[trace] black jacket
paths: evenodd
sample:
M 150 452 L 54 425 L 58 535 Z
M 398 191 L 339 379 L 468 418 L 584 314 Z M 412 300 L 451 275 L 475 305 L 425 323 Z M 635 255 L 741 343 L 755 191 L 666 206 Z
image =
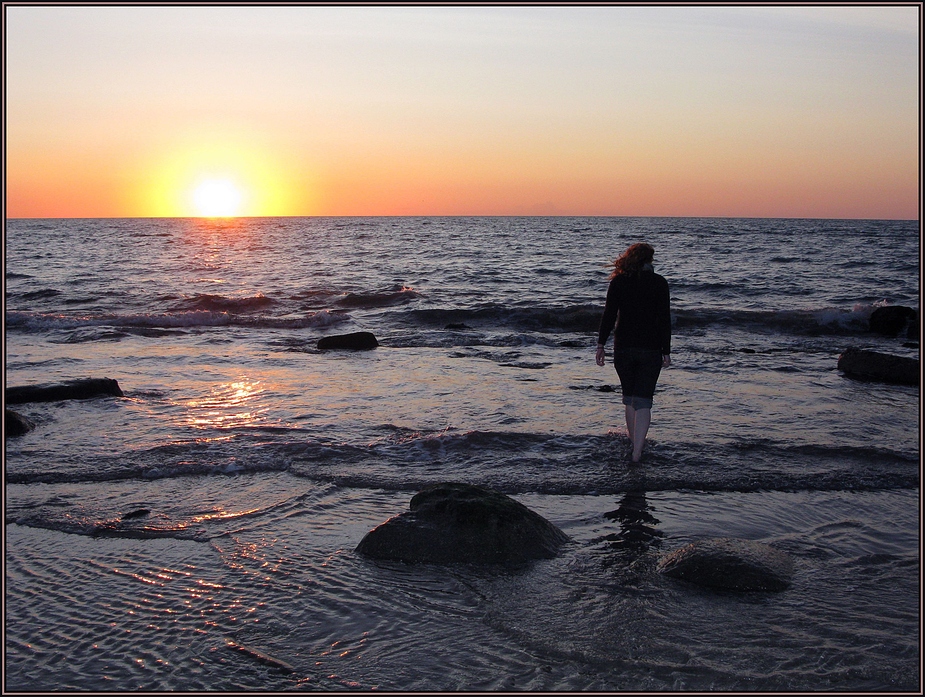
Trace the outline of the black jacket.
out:
M 611 280 L 608 290 L 605 308 L 600 325 L 598 343 L 605 344 L 610 334 L 614 330 L 614 348 L 642 348 L 658 350 L 664 355 L 670 355 L 671 332 L 669 290 L 667 280 L 652 271 L 644 270 L 635 276 L 621 274 Z

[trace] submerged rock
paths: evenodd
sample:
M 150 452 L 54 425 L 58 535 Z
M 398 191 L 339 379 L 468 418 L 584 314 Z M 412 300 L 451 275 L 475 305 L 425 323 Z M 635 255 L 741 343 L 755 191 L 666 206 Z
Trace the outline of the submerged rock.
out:
M 860 379 L 907 385 L 918 385 L 920 380 L 919 359 L 905 357 L 854 348 L 849 348 L 839 357 L 837 368 L 847 376 Z
M 293 673 L 297 671 L 293 666 L 281 660 L 271 656 L 263 652 L 227 638 L 226 641 L 226 647 L 231 650 L 238 652 L 247 656 L 266 666 L 279 669 L 287 673 Z
M 517 563 L 556 556 L 559 547 L 569 539 L 562 531 L 541 516 L 509 497 L 488 488 L 459 483 L 442 483 L 427 488 L 412 497 L 408 511 L 386 521 L 368 533 L 356 548 L 357 552 L 371 558 L 412 562 L 492 564 L 497 563 Z
M 357 332 L 348 334 L 324 337 L 318 341 L 317 346 L 319 350 L 341 349 L 354 350 L 369 350 L 377 348 L 379 344 L 375 336 L 369 332 Z
M 86 399 L 99 396 L 124 396 L 116 380 L 107 378 L 87 378 L 53 384 L 9 387 L 5 390 L 6 404 L 13 404 L 56 401 L 78 399 Z
M 782 591 L 790 586 L 795 565 L 789 555 L 768 545 L 748 540 L 729 538 L 716 538 L 694 542 L 664 555 L 658 562 L 658 571 L 667 576 L 710 587 L 743 591 Z
M 35 428 L 35 423 L 29 419 L 11 410 L 5 409 L 5 437 L 19 437 L 29 432 Z
M 123 514 L 121 517 L 122 520 L 127 520 L 140 518 L 148 516 L 150 513 L 149 509 L 142 508 Z

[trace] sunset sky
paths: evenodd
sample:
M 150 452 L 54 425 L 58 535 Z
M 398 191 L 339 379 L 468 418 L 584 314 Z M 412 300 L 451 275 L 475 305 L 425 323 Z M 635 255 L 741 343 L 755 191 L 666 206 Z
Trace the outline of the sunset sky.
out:
M 105 217 L 227 215 L 580 215 L 868 218 L 918 219 L 920 201 L 919 6 L 422 6 L 22 6 L 6 6 L 6 217 Z

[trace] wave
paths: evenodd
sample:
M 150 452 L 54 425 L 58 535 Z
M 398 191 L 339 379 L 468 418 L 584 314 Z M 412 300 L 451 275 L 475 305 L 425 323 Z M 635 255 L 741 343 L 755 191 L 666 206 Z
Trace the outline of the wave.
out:
M 882 448 L 804 444 L 784 444 L 764 439 L 739 440 L 718 444 L 651 441 L 642 466 L 627 463 L 628 440 L 622 435 L 562 435 L 507 431 L 415 431 L 393 426 L 379 427 L 379 435 L 364 443 L 342 443 L 314 440 L 297 429 L 276 429 L 273 434 L 240 432 L 222 444 L 172 443 L 141 451 L 99 458 L 91 464 L 76 466 L 73 461 L 7 466 L 6 484 L 67 483 L 165 479 L 193 476 L 258 475 L 263 472 L 287 472 L 293 476 L 339 487 L 415 491 L 439 481 L 461 481 L 488 486 L 508 494 L 600 495 L 639 491 L 692 490 L 714 492 L 793 491 L 862 491 L 917 488 L 919 484 L 919 455 Z
M 299 429 L 276 429 L 283 440 L 268 442 L 269 433 L 241 435 L 220 443 L 180 442 L 78 462 L 64 453 L 59 462 L 7 463 L 7 486 L 44 485 L 14 490 L 5 510 L 5 523 L 86 536 L 140 539 L 168 538 L 206 542 L 226 534 L 231 527 L 264 515 L 286 515 L 301 509 L 302 498 L 336 490 L 353 490 L 355 496 L 376 490 L 412 494 L 438 482 L 456 481 L 485 486 L 514 497 L 526 495 L 577 496 L 617 499 L 631 493 L 677 491 L 702 493 L 918 491 L 920 481 L 918 455 L 881 448 L 803 444 L 790 445 L 759 438 L 716 444 L 652 441 L 641 466 L 627 463 L 628 441 L 621 435 L 550 434 L 506 431 L 416 430 L 383 424 L 366 443 L 325 442 L 299 436 Z M 231 514 L 205 515 L 184 505 L 151 511 L 145 491 L 153 482 L 186 478 L 242 477 L 282 479 L 271 486 L 301 493 L 261 508 L 252 508 Z M 70 484 L 92 484 L 94 491 L 105 492 L 106 482 L 128 482 L 140 502 L 114 512 L 111 502 L 118 498 L 78 495 Z M 69 485 L 57 491 L 54 484 Z
M 421 295 L 413 288 L 402 286 L 385 291 L 358 293 L 348 293 L 336 301 L 337 306 L 360 309 L 370 309 L 394 306 L 407 303 Z
M 855 334 L 868 332 L 870 315 L 876 306 L 859 304 L 850 310 L 838 308 L 828 308 L 784 310 L 684 309 L 672 311 L 672 321 L 674 329 L 696 328 L 718 325 L 749 329 L 753 331 L 778 332 L 801 335 Z
M 38 300 L 60 296 L 62 293 L 58 290 L 49 288 L 36 291 L 22 293 L 17 295 L 15 293 L 10 295 L 26 300 Z
M 193 312 L 200 311 L 235 314 L 255 312 L 277 304 L 277 301 L 262 294 L 246 297 L 228 297 L 220 295 L 206 294 L 197 294 L 168 309 L 173 312 Z
M 487 304 L 476 308 L 399 308 L 375 319 L 376 333 L 384 346 L 396 348 L 422 347 L 443 348 L 482 346 L 515 347 L 539 343 L 559 348 L 586 346 L 588 336 L 597 334 L 602 309 L 594 304 L 563 306 L 513 306 L 501 304 Z M 107 313 L 63 313 L 24 311 L 7 311 L 5 329 L 29 333 L 68 331 L 62 340 L 68 343 L 117 340 L 129 334 L 160 336 L 165 332 L 182 332 L 190 329 L 224 327 L 263 329 L 325 329 L 353 319 L 352 311 L 337 308 L 311 309 L 283 313 L 287 307 L 272 314 L 258 311 L 258 304 L 272 305 L 275 301 L 255 296 L 237 301 L 240 312 L 199 309 L 129 314 Z M 869 317 L 875 305 L 859 305 L 850 310 L 834 308 L 795 310 L 677 309 L 672 312 L 673 335 L 680 336 L 709 331 L 744 331 L 773 336 L 836 337 L 864 336 L 869 334 Z M 355 310 L 388 308 L 394 302 L 404 303 L 414 296 L 413 291 L 396 291 L 405 299 L 392 301 L 382 295 L 377 301 L 368 296 L 366 307 L 355 304 Z M 196 303 L 226 303 L 228 299 L 200 296 Z
M 488 329 L 500 327 L 542 332 L 597 333 L 603 308 L 595 304 L 552 306 L 515 307 L 499 304 L 488 304 L 483 306 L 469 309 L 415 309 L 395 314 L 395 320 L 400 323 L 422 327 L 453 329 Z M 761 332 L 785 333 L 803 335 L 859 334 L 868 332 L 870 315 L 877 305 L 858 305 L 851 309 L 833 308 L 761 310 L 713 308 L 672 309 L 672 325 L 674 331 L 718 325 Z
M 600 322 L 602 307 L 595 305 L 516 307 L 500 304 L 487 304 L 480 307 L 469 309 L 417 309 L 395 314 L 395 319 L 400 323 L 426 327 L 458 329 L 475 328 L 514 327 L 522 330 L 545 331 L 596 332 Z
M 80 316 L 55 313 L 25 312 L 11 311 L 6 313 L 6 328 L 28 332 L 44 332 L 60 330 L 72 330 L 90 327 L 173 329 L 180 328 L 217 327 L 226 326 L 261 328 L 292 329 L 311 328 L 332 326 L 351 319 L 348 314 L 336 311 L 321 310 L 299 317 L 250 316 L 234 314 L 226 311 L 191 310 L 187 311 L 157 313 L 84 315 Z
M 307 492 L 270 505 L 235 512 L 216 510 L 204 513 L 200 510 L 152 510 L 142 505 L 128 506 L 125 510 L 114 512 L 107 505 L 105 510 L 91 510 L 90 503 L 79 498 L 53 496 L 47 499 L 27 500 L 8 506 L 5 523 L 53 530 L 92 537 L 111 537 L 137 539 L 149 539 L 168 538 L 203 542 L 226 533 L 224 529 L 215 530 L 215 525 L 238 525 L 242 522 L 276 512 L 285 514 L 299 508 L 304 501 L 317 495 L 317 492 Z
M 180 540 L 204 541 L 208 539 L 204 531 L 199 529 L 189 530 L 186 524 L 151 523 L 128 519 L 98 519 L 90 515 L 82 517 L 70 515 L 63 519 L 59 516 L 41 512 L 17 516 L 7 515 L 6 524 L 14 524 L 30 527 L 48 529 L 66 533 L 96 537 L 118 537 L 136 539 L 149 539 L 168 538 Z

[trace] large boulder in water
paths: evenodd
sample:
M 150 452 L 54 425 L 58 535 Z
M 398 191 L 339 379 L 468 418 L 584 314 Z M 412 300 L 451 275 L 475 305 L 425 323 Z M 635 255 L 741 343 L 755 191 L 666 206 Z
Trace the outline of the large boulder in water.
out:
M 319 350 L 341 349 L 352 350 L 369 350 L 374 349 L 379 346 L 377 339 L 371 332 L 356 332 L 348 334 L 324 337 L 318 341 L 317 346 Z
M 854 348 L 849 348 L 839 357 L 837 368 L 847 376 L 854 378 L 906 385 L 918 385 L 920 380 L 919 360 L 915 358 L 905 357 Z
M 872 312 L 869 322 L 870 331 L 887 336 L 897 336 L 905 329 L 909 339 L 918 334 L 918 312 L 913 308 L 902 306 L 888 306 L 878 308 Z
M 412 497 L 408 511 L 388 520 L 368 533 L 355 550 L 359 553 L 372 558 L 410 562 L 492 564 L 497 563 L 519 563 L 542 558 L 552 558 L 569 538 L 549 521 L 508 496 L 487 488 L 459 483 L 442 483 L 427 488 Z
M 694 542 L 664 555 L 658 562 L 658 571 L 665 575 L 709 587 L 742 591 L 782 591 L 790 586 L 794 569 L 793 561 L 787 554 L 765 544 L 743 539 L 725 538 L 716 538 Z
M 4 433 L 5 437 L 19 437 L 29 432 L 35 428 L 35 423 L 29 419 L 11 410 L 5 409 L 5 420 Z
M 86 399 L 99 396 L 124 396 L 116 380 L 107 378 L 87 378 L 53 384 L 7 387 L 5 391 L 6 403 L 11 404 L 57 401 L 77 399 Z

